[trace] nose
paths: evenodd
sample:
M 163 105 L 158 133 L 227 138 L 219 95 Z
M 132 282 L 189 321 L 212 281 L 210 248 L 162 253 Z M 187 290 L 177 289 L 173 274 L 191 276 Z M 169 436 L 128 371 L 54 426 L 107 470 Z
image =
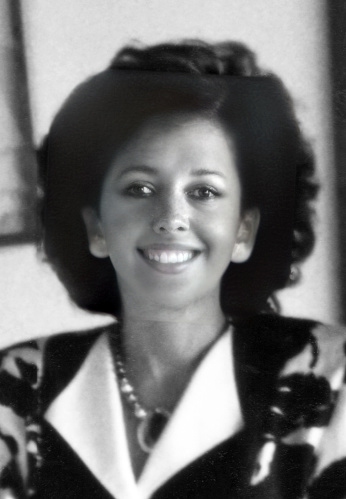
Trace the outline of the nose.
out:
M 184 207 L 184 201 L 181 199 L 174 200 L 170 199 L 165 201 L 162 206 L 158 207 L 159 209 L 157 214 L 153 220 L 152 225 L 154 232 L 159 234 L 166 233 L 172 233 L 180 231 L 185 231 L 189 230 L 190 224 L 188 215 Z

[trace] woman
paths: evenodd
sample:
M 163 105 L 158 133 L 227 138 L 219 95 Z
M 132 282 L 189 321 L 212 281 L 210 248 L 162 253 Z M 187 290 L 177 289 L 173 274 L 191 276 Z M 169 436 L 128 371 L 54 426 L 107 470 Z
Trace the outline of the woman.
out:
M 277 77 L 261 73 L 250 50 L 236 43 L 210 45 L 195 42 L 178 45 L 169 44 L 142 49 L 125 48 L 117 56 L 109 69 L 81 85 L 70 97 L 54 121 L 41 155 L 45 195 L 43 213 L 45 253 L 77 304 L 84 308 L 113 314 L 118 320 L 117 325 L 81 334 L 71 333 L 3 351 L 0 396 L 2 490 L 15 497 L 194 498 L 253 498 L 346 497 L 345 476 L 346 444 L 335 440 L 345 427 L 343 386 L 345 333 L 310 321 L 279 317 L 269 304 L 274 292 L 289 282 L 291 267 L 309 254 L 313 245 L 309 203 L 316 193 L 311 156 L 301 136 L 288 95 Z

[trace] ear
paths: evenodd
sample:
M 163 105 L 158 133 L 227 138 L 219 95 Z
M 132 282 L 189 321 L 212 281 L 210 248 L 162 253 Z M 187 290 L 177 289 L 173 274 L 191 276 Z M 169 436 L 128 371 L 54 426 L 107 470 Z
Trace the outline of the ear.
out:
M 92 255 L 98 258 L 103 258 L 108 257 L 108 252 L 105 238 L 104 237 L 102 228 L 101 223 L 96 212 L 93 208 L 89 207 L 82 208 L 81 214 L 86 228 L 89 244 L 89 250 Z
M 242 216 L 238 230 L 236 241 L 233 251 L 232 256 L 232 262 L 238 263 L 242 263 L 248 260 L 253 250 L 260 221 L 260 213 L 257 208 L 253 208 L 245 211 Z

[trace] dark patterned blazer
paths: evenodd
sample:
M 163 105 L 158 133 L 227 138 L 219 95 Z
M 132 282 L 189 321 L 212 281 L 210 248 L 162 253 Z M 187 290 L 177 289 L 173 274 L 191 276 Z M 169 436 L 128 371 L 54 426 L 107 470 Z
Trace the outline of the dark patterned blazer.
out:
M 346 397 L 345 374 L 345 332 L 343 328 L 327 327 L 312 321 L 286 318 L 274 315 L 260 315 L 237 324 L 234 331 L 233 352 L 236 385 L 244 424 L 233 434 L 190 462 L 157 488 L 152 495 L 153 499 L 213 498 L 226 499 L 346 499 Z M 88 332 L 58 335 L 45 341 L 33 341 L 4 350 L 1 354 L 0 387 L 0 498 L 22 498 L 29 497 L 51 499 L 86 499 L 91 498 L 110 499 L 116 497 L 83 458 L 83 442 L 94 441 L 96 461 L 98 455 L 107 462 L 98 446 L 98 433 L 101 422 L 93 428 L 92 435 L 83 435 L 83 421 L 73 420 L 71 426 L 75 433 L 65 434 L 45 415 L 64 394 L 65 414 L 54 417 L 69 418 L 69 400 L 74 403 L 74 388 L 78 382 L 83 363 L 95 344 L 105 332 L 104 328 Z M 84 408 L 80 416 L 87 421 L 88 411 Z M 80 447 L 73 444 L 75 437 L 81 442 Z

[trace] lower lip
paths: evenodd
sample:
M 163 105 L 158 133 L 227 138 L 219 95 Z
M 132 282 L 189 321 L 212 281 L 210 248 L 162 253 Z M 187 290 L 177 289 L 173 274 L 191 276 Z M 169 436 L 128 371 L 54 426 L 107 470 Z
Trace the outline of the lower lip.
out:
M 162 273 L 169 274 L 178 274 L 182 272 L 192 263 L 193 263 L 200 254 L 201 253 L 196 253 L 191 259 L 183 262 L 171 263 L 161 263 L 155 260 L 151 260 L 145 257 L 142 251 L 138 250 L 138 252 L 141 257 L 149 266 Z

